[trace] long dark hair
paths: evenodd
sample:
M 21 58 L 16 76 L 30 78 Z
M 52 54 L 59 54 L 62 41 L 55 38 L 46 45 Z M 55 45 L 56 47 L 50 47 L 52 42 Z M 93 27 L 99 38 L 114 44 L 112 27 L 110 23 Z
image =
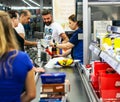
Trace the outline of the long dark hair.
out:
M 8 13 L 11 19 L 13 18 L 17 18 L 17 15 L 18 11 L 16 10 L 9 10 Z

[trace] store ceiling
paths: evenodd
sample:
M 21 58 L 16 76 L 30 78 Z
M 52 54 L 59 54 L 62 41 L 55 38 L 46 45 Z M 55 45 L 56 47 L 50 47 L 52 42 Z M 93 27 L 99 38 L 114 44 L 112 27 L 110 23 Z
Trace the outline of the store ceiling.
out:
M 2 4 L 9 7 L 15 6 L 19 7 L 23 6 L 27 7 L 28 5 L 27 4 L 23 2 L 23 0 L 0 0 L 0 4 Z M 52 0 L 43 0 L 43 6 L 51 6 L 52 4 Z M 27 2 L 32 6 L 34 7 L 38 7 L 33 3 L 32 4 L 29 0 L 25 0 Z M 40 0 L 32 0 L 35 2 L 39 4 L 40 6 Z

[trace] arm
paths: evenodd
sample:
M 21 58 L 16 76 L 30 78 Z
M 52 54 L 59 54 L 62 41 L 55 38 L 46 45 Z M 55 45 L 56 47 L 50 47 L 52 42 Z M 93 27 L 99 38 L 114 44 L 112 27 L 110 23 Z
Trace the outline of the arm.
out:
M 15 28 L 17 32 L 24 40 L 24 45 L 27 46 L 37 46 L 37 42 L 25 40 L 25 32 L 24 28 L 22 24 L 19 24 L 18 27 Z
M 68 42 L 66 43 L 60 44 L 56 44 L 56 47 L 59 48 L 67 50 L 73 48 L 74 46 L 72 43 Z M 54 43 L 52 42 L 50 42 L 50 46 L 54 46 Z
M 35 72 L 39 72 L 39 73 L 44 72 L 46 71 L 42 68 L 38 67 L 39 68 L 33 67 L 33 69 Z
M 68 36 L 64 33 L 61 33 L 60 36 L 63 40 L 62 43 L 65 43 L 69 41 L 69 40 Z
M 22 93 L 21 98 L 21 102 L 29 102 L 33 99 L 35 98 L 36 94 L 36 89 L 34 75 L 34 71 L 32 70 L 30 70 L 27 75 L 25 82 L 25 87 L 26 89 L 24 93 Z
M 44 72 L 46 71 L 42 68 L 33 66 L 33 68 L 32 69 L 36 72 L 41 73 L 39 72 Z M 33 64 L 32 58 L 31 61 Z
M 70 49 L 66 51 L 61 55 L 64 57 L 68 56 L 71 52 L 71 49 Z
M 25 40 L 24 43 L 25 46 L 37 46 L 37 42 L 33 41 L 31 41 Z
M 37 46 L 37 42 L 33 41 L 31 41 L 25 40 L 25 37 L 23 33 L 19 33 L 19 34 L 24 40 L 24 45 L 27 46 Z

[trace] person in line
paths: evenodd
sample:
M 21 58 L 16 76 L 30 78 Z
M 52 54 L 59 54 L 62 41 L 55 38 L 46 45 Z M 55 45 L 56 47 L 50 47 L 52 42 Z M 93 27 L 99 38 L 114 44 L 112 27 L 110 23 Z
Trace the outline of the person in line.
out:
M 0 11 L 0 102 L 29 102 L 35 98 L 36 96 L 36 89 L 34 77 L 33 65 L 30 60 L 29 56 L 25 53 L 21 51 L 17 50 L 19 49 L 18 46 L 17 42 L 12 25 L 11 20 L 7 12 L 3 11 Z M 25 84 L 25 89 L 24 93 L 21 94 L 23 88 Z
M 11 19 L 12 24 L 16 38 L 17 38 L 19 45 L 21 51 L 24 51 L 24 38 L 22 37 L 16 32 L 15 27 L 17 27 L 19 22 L 19 15 L 17 11 L 15 10 L 9 10 L 8 13 Z
M 24 39 L 16 32 L 15 27 L 17 27 L 19 22 L 19 15 L 17 11 L 15 10 L 12 10 L 8 11 L 8 13 L 11 19 L 13 30 L 14 28 L 14 32 L 17 39 L 18 43 L 20 49 L 18 50 L 24 51 Z M 42 68 L 39 68 L 33 67 L 34 71 L 37 72 L 43 72 L 46 71 Z
M 78 21 L 77 22 L 76 17 L 73 13 L 68 19 L 69 19 L 69 27 L 73 30 L 75 30 L 72 35 L 72 36 L 69 41 L 70 42 L 68 42 L 64 44 L 56 44 L 56 47 L 59 48 L 65 49 L 68 50 L 64 53 L 63 54 L 62 56 L 66 56 L 70 54 L 71 53 L 72 58 L 76 60 L 80 60 L 81 63 L 83 63 L 83 39 L 78 39 L 78 34 L 82 34 L 83 32 L 82 25 L 82 21 Z M 52 46 L 54 46 L 54 43 L 52 42 L 49 44 Z
M 20 20 L 18 25 L 19 26 L 15 27 L 15 29 L 20 36 L 24 39 L 25 39 L 25 30 L 23 25 L 26 24 L 28 24 L 30 21 L 31 14 L 29 10 L 23 10 L 20 12 L 20 16 L 19 20 Z M 37 46 L 37 42 L 33 41 L 24 40 L 24 45 L 27 46 Z
M 62 43 L 60 42 L 65 43 L 69 41 L 69 39 L 65 33 L 61 25 L 56 22 L 53 21 L 53 18 L 51 12 L 48 10 L 44 10 L 42 13 L 43 23 L 44 21 L 45 27 L 44 31 L 45 33 L 45 37 L 49 40 L 53 39 L 57 42 L 60 43 Z

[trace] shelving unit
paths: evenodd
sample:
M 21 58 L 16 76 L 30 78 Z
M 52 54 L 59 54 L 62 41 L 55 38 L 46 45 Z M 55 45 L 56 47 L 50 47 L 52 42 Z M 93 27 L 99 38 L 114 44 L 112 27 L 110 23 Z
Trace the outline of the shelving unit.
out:
M 113 56 L 111 56 L 105 51 L 99 50 L 101 49 L 94 44 L 92 42 L 89 47 L 89 49 L 93 52 L 95 52 L 93 53 L 100 57 L 111 66 L 114 70 L 120 74 L 120 62 L 116 60 Z
M 90 50 L 95 54 L 101 58 L 111 66 L 116 72 L 120 74 L 120 60 L 119 62 L 116 58 L 109 54 L 105 51 L 103 51 L 98 47 L 97 46 L 95 43 L 91 43 L 89 47 Z M 120 34 L 120 27 L 112 26 L 108 26 L 107 29 L 108 32 L 114 32 L 112 33 Z

